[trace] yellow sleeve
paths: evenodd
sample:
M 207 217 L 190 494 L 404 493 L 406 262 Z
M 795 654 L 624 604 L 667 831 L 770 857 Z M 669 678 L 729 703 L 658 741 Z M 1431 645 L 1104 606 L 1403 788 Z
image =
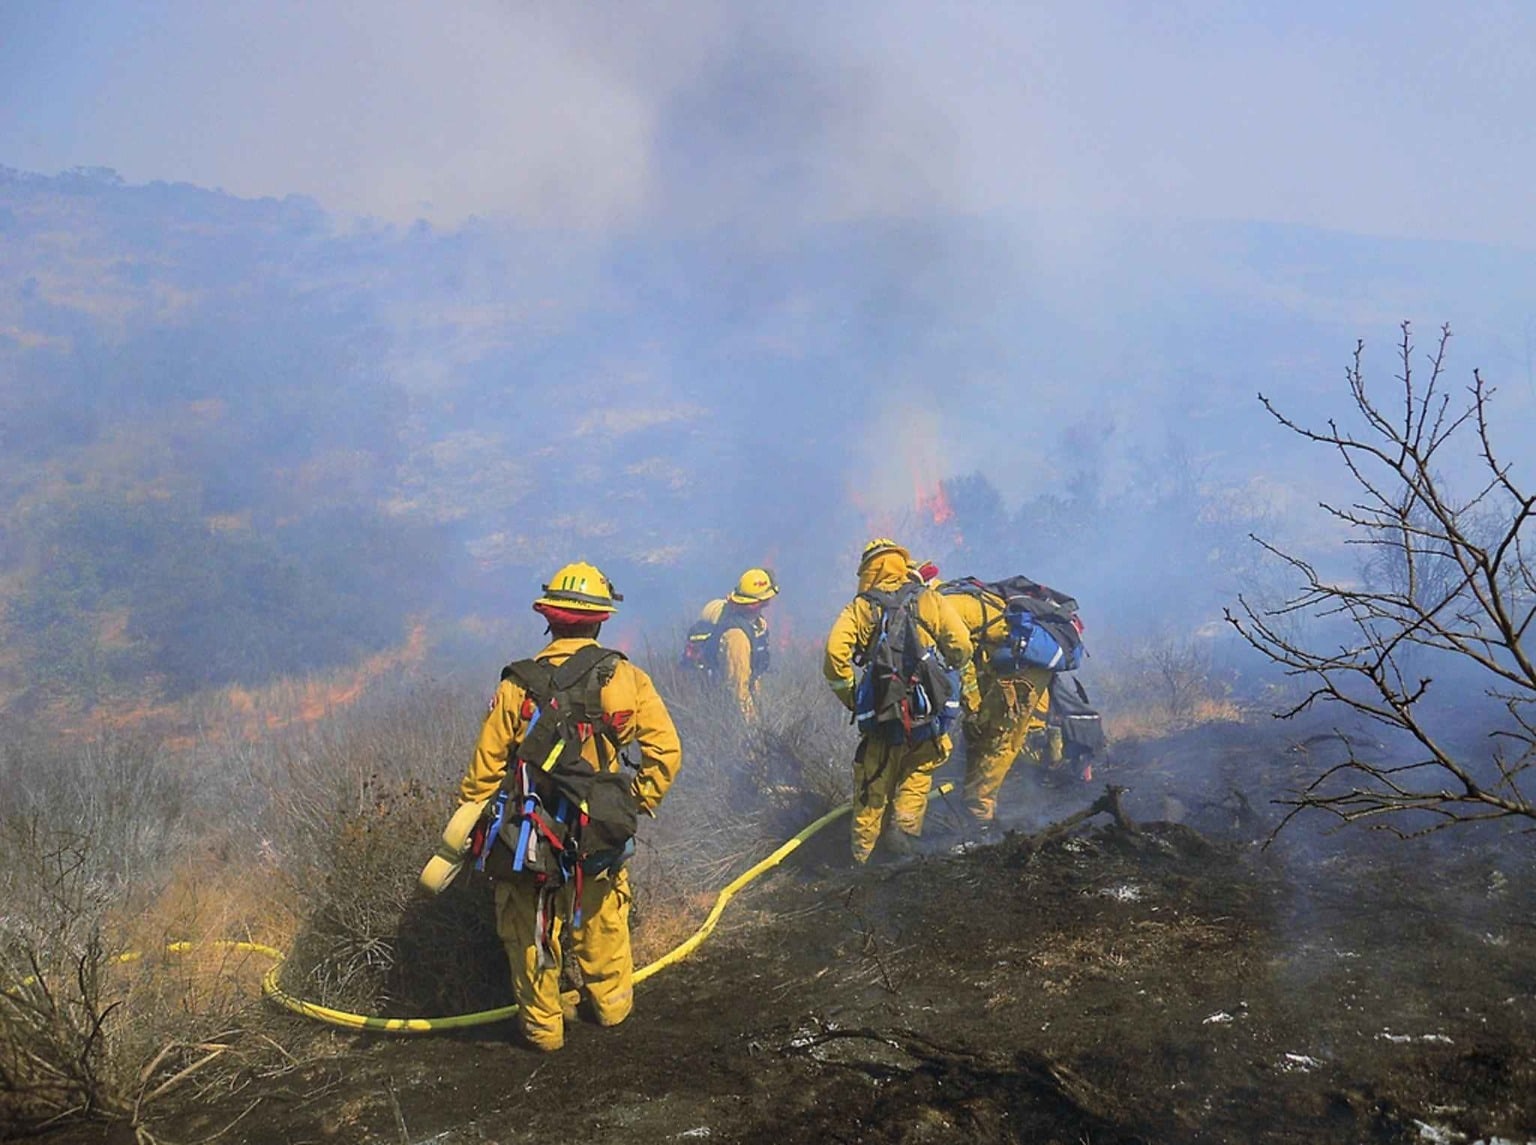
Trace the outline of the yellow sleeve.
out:
M 1023 674 L 1033 691 L 1033 697 L 1027 730 L 1032 730 L 1046 727 L 1049 712 L 1050 686 L 1053 674 L 1048 669 L 1038 668 L 1025 669 Z
M 634 677 L 633 741 L 639 746 L 641 758 L 635 781 L 635 789 L 642 813 L 654 811 L 676 778 L 682 762 L 682 745 L 671 716 L 649 676 L 644 671 L 627 664 Z
M 855 678 L 853 664 L 854 653 L 868 641 L 873 627 L 865 610 L 861 610 L 857 598 L 843 608 L 834 622 L 827 637 L 824 664 L 824 676 L 839 699 L 851 711 L 854 705 Z
M 973 656 L 975 648 L 969 631 L 964 621 L 948 599 L 931 589 L 923 592 L 918 604 L 919 613 L 932 630 L 944 658 L 952 668 L 959 667 L 962 696 L 976 697 L 979 693 Z
M 469 768 L 460 785 L 460 798 L 466 802 L 482 801 L 493 796 L 502 783 L 514 744 L 519 742 L 524 730 L 520 712 L 524 697 L 524 690 L 510 681 L 504 680 L 499 685 L 479 735 Z
M 754 702 L 751 693 L 751 661 L 752 651 L 751 642 L 745 633 L 738 628 L 730 628 L 720 635 L 720 645 L 727 681 L 744 715 L 750 719 L 755 715 Z

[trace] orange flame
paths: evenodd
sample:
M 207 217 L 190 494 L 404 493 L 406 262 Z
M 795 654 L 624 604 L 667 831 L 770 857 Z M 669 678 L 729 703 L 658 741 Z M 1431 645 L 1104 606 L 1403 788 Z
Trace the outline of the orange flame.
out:
M 370 656 L 352 668 L 326 677 L 300 681 L 284 680 L 255 689 L 235 686 L 182 703 L 156 703 L 149 699 L 89 713 L 86 727 L 73 730 L 97 733 L 149 727 L 164 728 L 164 746 L 176 750 L 191 748 L 201 739 L 258 741 L 264 733 L 297 725 L 315 723 L 356 702 L 373 683 L 387 675 L 422 663 L 427 653 L 427 628 L 423 622 L 415 621 L 403 645 Z M 213 719 L 194 710 L 212 701 Z
M 915 503 L 917 512 L 931 520 L 934 525 L 944 525 L 953 519 L 955 515 L 942 482 L 937 480 L 929 489 L 925 489 L 921 484 L 917 485 Z

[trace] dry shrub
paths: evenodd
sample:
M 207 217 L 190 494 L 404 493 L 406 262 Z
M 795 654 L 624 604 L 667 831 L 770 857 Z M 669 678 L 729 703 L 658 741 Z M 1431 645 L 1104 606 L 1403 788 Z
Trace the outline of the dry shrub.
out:
M 636 962 L 650 961 L 682 941 L 702 922 L 721 887 L 805 825 L 848 797 L 855 735 L 821 675 L 819 658 L 805 651 L 777 657 L 773 670 L 762 679 L 756 701 L 756 719 L 746 722 L 728 693 L 669 661 L 648 668 L 676 721 L 684 746 L 684 767 L 653 822 L 643 822 L 631 873 L 636 895 Z
M 1143 638 L 1122 647 L 1110 647 L 1094 665 L 1094 697 L 1104 714 L 1106 732 L 1111 741 L 1158 736 L 1206 723 L 1236 721 L 1243 717 L 1232 697 L 1233 685 L 1232 673 L 1217 665 L 1210 640 L 1200 635 L 1180 636 L 1164 633 Z
M 12 1131 L 32 1129 L 76 1115 L 122 1115 L 127 1094 L 109 1057 L 105 1027 L 120 1003 L 107 994 L 108 959 L 99 925 L 110 890 L 91 876 L 86 864 L 88 842 L 82 835 L 56 832 L 35 818 L 14 818 L 3 824 L 4 851 L 10 858 L 2 877 L 6 908 L 0 942 L 0 1126 Z
M 635 967 L 642 967 L 663 956 L 687 939 L 702 922 L 712 905 L 717 892 L 699 885 L 696 880 L 682 881 L 680 864 L 669 860 L 665 853 L 642 841 L 630 866 L 631 884 L 635 900 L 631 918 L 633 955 Z
M 160 957 L 166 940 L 199 937 L 186 902 L 165 918 L 155 910 L 175 856 L 185 851 L 206 814 L 199 787 L 175 759 L 146 739 L 126 736 L 67 743 L 33 734 L 6 740 L 3 800 L 8 813 L 0 829 L 6 863 L 0 877 L 0 1075 L 0 1125 L 17 1131 L 84 1116 L 140 1121 L 147 1107 L 193 1076 L 187 1067 L 209 1055 L 194 1045 L 222 1029 L 253 994 L 249 977 L 236 986 L 214 985 L 217 977 Z
M 119 884 L 92 865 L 97 845 L 85 834 L 48 825 L 35 818 L 10 818 L 0 830 L 9 857 L 4 880 L 6 914 L 0 924 L 0 975 L 7 987 L 0 994 L 0 1132 L 26 1132 L 69 1119 L 100 1118 L 126 1121 L 138 1128 L 159 1100 L 178 1091 L 231 1047 L 218 1039 L 256 995 L 257 968 L 243 969 L 250 957 L 200 946 L 188 960 L 163 955 L 168 934 L 154 929 L 151 918 L 122 909 Z
M 453 791 L 478 727 L 477 704 L 446 688 L 424 686 L 377 694 L 354 713 L 281 733 L 262 745 L 218 739 L 172 754 L 139 737 L 64 744 L 33 735 L 5 738 L 0 794 L 11 813 L 0 829 L 8 862 L 0 874 L 0 966 L 0 1000 L 0 1130 L 11 1133 L 84 1116 L 125 1120 L 136 1126 L 167 1098 L 196 1094 L 205 1084 L 241 1084 L 235 1074 L 284 1053 L 263 1037 L 220 1038 L 266 1018 L 252 1009 L 266 964 L 260 956 L 233 950 L 221 939 L 247 939 L 293 951 L 285 977 L 294 992 L 330 1002 L 417 1012 L 453 1012 L 506 1002 L 507 979 L 484 880 L 465 879 L 440 899 L 417 899 L 414 880 L 454 804 Z M 186 955 L 165 956 L 169 943 L 193 944 Z M 116 956 L 127 950 L 143 956 L 125 963 Z
M 283 984 L 289 991 L 337 1008 L 400 1016 L 454 1013 L 507 1003 L 506 961 L 495 936 L 488 883 L 465 874 L 440 896 L 423 896 L 416 879 L 454 808 L 456 789 L 480 725 L 474 703 L 454 690 L 440 686 L 384 697 L 343 719 L 316 728 L 275 760 L 274 797 L 262 829 L 284 861 L 287 880 L 305 918 L 283 968 Z

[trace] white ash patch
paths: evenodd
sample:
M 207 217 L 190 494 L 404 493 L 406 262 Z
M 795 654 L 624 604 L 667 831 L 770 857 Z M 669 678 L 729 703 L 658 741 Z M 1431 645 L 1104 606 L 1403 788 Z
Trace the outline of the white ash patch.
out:
M 1429 1145 L 1458 1145 L 1466 1140 L 1465 1135 L 1452 1128 L 1421 1121 L 1415 1119 L 1413 1123 L 1418 1131 L 1419 1139 Z
M 1287 1052 L 1282 1055 L 1277 1067 L 1283 1072 L 1298 1072 L 1307 1073 L 1322 1067 L 1322 1061 L 1309 1055 Z
M 1097 893 L 1102 897 L 1106 897 L 1118 902 L 1137 902 L 1143 899 L 1144 893 L 1141 888 L 1133 884 L 1126 883 L 1104 888 Z
M 1395 1034 L 1387 1029 L 1376 1035 L 1377 1039 L 1398 1045 L 1409 1044 L 1416 1042 L 1427 1044 L 1454 1045 L 1454 1040 L 1448 1036 L 1440 1033 L 1433 1033 L 1418 1035 Z

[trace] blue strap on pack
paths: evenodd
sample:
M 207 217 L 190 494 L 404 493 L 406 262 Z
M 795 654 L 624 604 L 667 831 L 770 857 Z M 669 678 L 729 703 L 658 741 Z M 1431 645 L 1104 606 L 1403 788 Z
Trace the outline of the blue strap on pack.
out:
M 486 860 L 493 845 L 505 816 L 507 793 L 504 787 L 496 793 L 492 805 L 492 816 L 485 843 L 475 861 L 475 870 L 484 872 Z
M 522 809 L 522 818 L 517 846 L 515 850 L 513 868 L 514 872 L 521 872 L 524 868 L 531 831 L 531 818 L 535 810 L 537 801 L 533 795 L 528 781 L 526 765 L 520 765 L 520 783 L 526 793 Z M 537 723 L 542 709 L 536 709 L 524 732 L 525 738 Z

